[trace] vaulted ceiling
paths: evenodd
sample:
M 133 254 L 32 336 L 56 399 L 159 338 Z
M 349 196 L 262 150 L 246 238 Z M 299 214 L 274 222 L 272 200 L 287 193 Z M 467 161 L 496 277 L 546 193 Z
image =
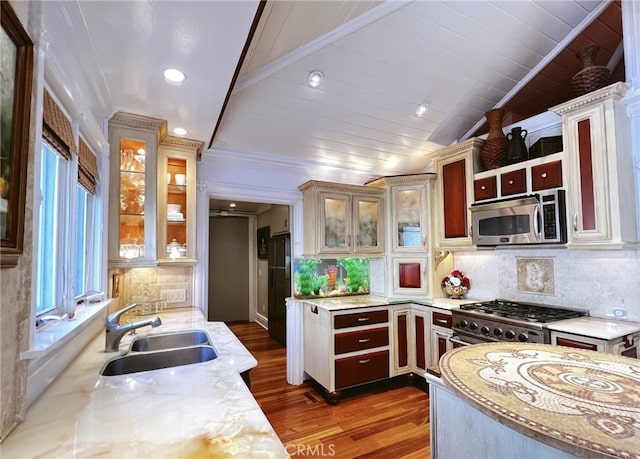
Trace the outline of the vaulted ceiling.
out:
M 614 68 L 612 81 L 624 80 L 620 2 L 594 0 L 324 1 L 239 1 L 118 1 L 42 2 L 43 20 L 47 42 L 47 78 L 60 99 L 77 109 L 76 118 L 104 120 L 115 111 L 128 111 L 168 120 L 169 130 L 179 126 L 188 129 L 187 137 L 203 140 L 208 147 L 202 155 L 210 159 L 219 155 L 260 158 L 338 168 L 371 176 L 422 171 L 428 152 L 483 132 L 484 112 L 498 105 L 508 110 L 510 120 L 531 116 L 572 97 L 567 81 L 582 67 L 574 53 L 588 43 L 602 46 L 596 62 Z M 167 67 L 180 67 L 188 76 L 181 86 L 167 85 L 160 72 Z M 325 77 L 322 85 L 314 89 L 306 83 L 310 71 L 321 70 Z M 421 117 L 415 114 L 417 104 L 427 103 L 430 109 Z

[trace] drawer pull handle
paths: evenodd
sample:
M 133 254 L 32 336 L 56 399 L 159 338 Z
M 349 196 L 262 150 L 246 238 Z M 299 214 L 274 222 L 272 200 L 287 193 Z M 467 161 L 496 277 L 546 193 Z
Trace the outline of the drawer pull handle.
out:
M 513 185 L 514 181 L 513 180 L 509 180 L 508 184 L 511 185 Z
M 370 338 L 365 338 L 363 339 L 359 339 L 358 342 L 361 343 L 366 343 L 370 341 Z
M 541 174 L 542 179 L 543 178 L 546 178 L 547 177 L 547 173 L 545 172 Z
M 370 362 L 370 359 L 362 359 L 364 360 L 359 360 L 358 363 L 361 364 L 366 364 Z
M 368 317 L 362 317 L 358 318 L 359 323 L 360 322 L 364 322 L 370 320 L 370 318 Z
M 447 324 L 448 321 L 444 319 L 436 319 L 436 322 L 443 324 Z

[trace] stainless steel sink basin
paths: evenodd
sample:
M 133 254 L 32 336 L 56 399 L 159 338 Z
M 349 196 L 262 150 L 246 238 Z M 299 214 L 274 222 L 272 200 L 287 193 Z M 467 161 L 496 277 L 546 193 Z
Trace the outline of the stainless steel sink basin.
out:
M 161 369 L 192 364 L 214 360 L 218 356 L 215 350 L 212 346 L 199 345 L 197 346 L 187 347 L 144 353 L 129 353 L 109 360 L 99 373 L 104 376 L 113 376 Z
M 199 345 L 211 345 L 209 335 L 203 330 L 188 330 L 184 331 L 144 336 L 135 339 L 130 346 L 130 351 L 135 352 L 141 352 L 161 350 Z

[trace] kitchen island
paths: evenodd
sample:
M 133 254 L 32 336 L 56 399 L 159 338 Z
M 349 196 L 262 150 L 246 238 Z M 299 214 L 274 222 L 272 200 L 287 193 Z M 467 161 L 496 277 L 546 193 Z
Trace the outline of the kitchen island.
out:
M 458 348 L 446 353 L 440 362 L 442 381 L 429 376 L 432 417 L 432 457 L 493 457 L 510 456 L 539 458 L 600 457 L 640 458 L 640 360 L 590 351 L 539 344 L 515 343 L 488 343 Z M 452 441 L 456 433 L 465 432 L 464 441 Z
M 218 357 L 213 361 L 118 376 L 102 376 L 98 373 L 106 361 L 119 354 L 114 352 L 105 353 L 105 333 L 100 333 L 27 411 L 26 418 L 0 445 L 0 456 L 4 459 L 21 459 L 29 457 L 73 458 L 78 457 L 158 458 L 255 457 L 289 457 L 285 449 L 240 375 L 256 366 L 257 362 L 223 322 L 206 322 L 198 308 L 164 310 L 158 314 L 164 323 L 158 328 L 143 327 L 137 330 L 138 335 L 163 333 L 194 328 L 207 330 L 213 341 Z M 120 353 L 124 352 L 133 337 L 127 334 L 120 345 Z M 146 317 L 129 315 L 120 320 L 136 321 Z

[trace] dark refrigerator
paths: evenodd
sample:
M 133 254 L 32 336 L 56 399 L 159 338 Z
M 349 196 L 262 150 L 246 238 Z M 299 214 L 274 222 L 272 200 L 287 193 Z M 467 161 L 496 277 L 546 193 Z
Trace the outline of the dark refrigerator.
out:
M 290 245 L 290 234 L 281 234 L 271 237 L 269 243 L 268 262 L 268 328 L 270 336 L 282 344 L 286 346 L 286 304 L 285 299 L 291 295 L 291 268 Z

